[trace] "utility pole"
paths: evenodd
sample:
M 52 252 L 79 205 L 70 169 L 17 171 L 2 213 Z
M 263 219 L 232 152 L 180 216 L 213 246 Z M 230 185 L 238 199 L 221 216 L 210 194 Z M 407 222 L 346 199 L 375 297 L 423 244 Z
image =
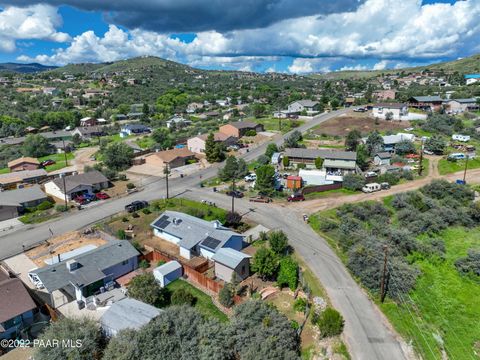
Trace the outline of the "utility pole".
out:
M 468 163 L 469 159 L 468 153 L 466 156 L 466 160 L 465 165 L 463 179 L 463 183 L 466 184 L 466 175 L 468 167 Z
M 419 166 L 418 175 L 421 176 L 423 171 L 423 159 L 424 145 L 424 141 L 422 138 L 420 153 Z
M 385 292 L 385 285 L 387 269 L 388 253 L 388 246 L 386 245 L 383 246 L 384 252 L 384 264 L 382 277 L 381 281 L 380 298 L 380 299 L 383 304 L 385 297 L 386 293 Z
M 233 178 L 232 181 L 232 194 L 231 199 L 232 197 L 231 202 L 231 212 L 234 213 L 234 208 L 235 192 L 235 178 Z
M 68 211 L 67 193 L 66 188 L 66 179 L 65 181 L 66 176 L 64 172 L 62 175 L 63 184 L 64 198 L 65 207 L 65 211 Z
M 65 161 L 65 165 L 67 168 L 68 164 L 67 154 L 66 150 L 65 141 L 66 140 L 62 139 L 63 147 Z
M 169 163 L 165 163 L 164 174 L 166 175 L 165 180 L 166 178 L 166 198 L 168 201 L 169 197 L 169 185 L 168 180 L 170 172 L 169 167 Z

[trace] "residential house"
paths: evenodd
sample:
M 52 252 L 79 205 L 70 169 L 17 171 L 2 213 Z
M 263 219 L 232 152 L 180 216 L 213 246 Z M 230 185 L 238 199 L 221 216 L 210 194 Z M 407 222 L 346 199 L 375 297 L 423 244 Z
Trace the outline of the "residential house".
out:
M 476 111 L 480 109 L 480 105 L 477 103 L 477 99 L 475 98 L 467 98 L 465 99 L 451 99 L 447 101 L 446 101 L 445 105 L 447 112 L 454 114 L 462 113 L 466 111 Z
M 186 111 L 186 112 L 190 114 L 194 113 L 198 110 L 199 110 L 203 109 L 204 105 L 201 103 L 193 102 L 189 104 L 188 105 Z
M 406 104 L 396 103 L 380 103 L 374 105 L 372 109 L 372 115 L 377 118 L 392 120 L 401 120 L 408 115 L 408 107 Z
M 95 170 L 79 174 L 57 178 L 45 184 L 45 192 L 50 195 L 63 200 L 66 194 L 67 200 L 71 200 L 77 196 L 87 193 L 91 194 L 95 191 L 99 191 L 109 187 L 109 180 L 100 172 Z
M 318 113 L 318 107 L 319 103 L 318 101 L 306 100 L 300 100 L 292 102 L 288 106 L 288 113 L 293 114 L 299 114 L 305 111 L 308 115 L 312 115 Z
M 191 161 L 195 161 L 196 157 L 195 153 L 186 148 L 175 148 L 169 150 L 161 151 L 149 154 L 145 157 L 145 163 L 162 168 L 167 164 L 169 165 L 170 169 L 186 165 Z
M 75 128 L 72 132 L 72 136 L 76 134 L 78 134 L 82 140 L 89 140 L 95 137 L 99 137 L 104 136 L 107 134 L 104 126 L 90 126 L 88 127 L 79 127 Z
M 241 250 L 243 243 L 243 236 L 222 225 L 218 220 L 208 221 L 184 213 L 173 211 L 165 211 L 156 219 L 151 224 L 154 235 L 179 246 L 179 252 L 182 257 L 186 259 L 190 259 L 195 256 L 202 256 L 209 259 L 221 248 L 232 248 L 236 250 Z
M 191 125 L 192 123 L 191 121 L 186 119 L 181 116 L 177 115 L 174 115 L 166 121 L 166 124 L 167 128 L 173 128 L 171 127 L 180 128 L 185 127 Z
M 170 261 L 166 263 L 157 267 L 153 271 L 154 277 L 159 283 L 162 288 L 166 286 L 170 283 L 179 278 L 183 276 L 183 269 L 181 264 L 177 261 Z
M 325 169 L 299 169 L 299 177 L 301 177 L 303 186 L 320 185 L 325 185 L 332 184 L 336 181 L 330 179 L 331 177 L 336 178 L 338 177 L 334 176 L 327 176 L 327 173 Z
M 480 74 L 468 74 L 464 75 L 466 81 L 466 85 L 470 85 L 475 83 L 480 82 Z
M 47 95 L 56 96 L 60 93 L 60 92 L 61 91 L 54 87 L 44 87 L 42 90 L 43 94 Z
M 226 282 L 230 282 L 232 279 L 233 273 L 237 274 L 238 279 L 243 280 L 249 276 L 250 260 L 251 256 L 231 248 L 221 248 L 211 257 L 214 262 L 214 268 L 215 276 L 220 279 Z
M 83 127 L 95 126 L 98 125 L 98 122 L 96 118 L 90 117 L 85 117 L 81 119 L 80 120 L 80 126 Z
M 144 326 L 160 314 L 163 310 L 157 308 L 153 306 L 132 298 L 125 298 L 113 303 L 104 314 L 100 317 L 100 323 L 103 333 L 108 337 L 116 336 L 121 330 L 132 329 L 137 330 Z
M 408 102 L 410 107 L 416 108 L 428 111 L 438 111 L 442 108 L 443 100 L 440 96 L 414 96 L 416 97 L 411 97 Z
M 25 184 L 36 184 L 41 182 L 46 179 L 48 174 L 45 169 L 38 169 L 34 170 L 27 170 L 14 172 L 10 173 L 0 174 L 0 189 L 4 190 L 20 188 Z
M 396 96 L 396 91 L 392 89 L 387 89 L 383 90 L 380 90 L 373 92 L 373 97 L 381 101 L 390 100 L 394 100 Z
M 209 134 L 203 134 L 191 138 L 187 140 L 187 149 L 195 153 L 199 153 L 201 154 L 205 152 L 206 142 Z M 214 142 L 223 144 L 226 147 L 236 144 L 238 140 L 236 137 L 225 134 L 217 131 L 214 135 Z
M 39 185 L 33 185 L 33 186 L 7 191 L 0 192 L 0 221 L 1 221 L 17 217 L 27 209 L 32 208 L 47 200 L 47 196 L 41 189 Z
M 10 161 L 7 165 L 11 172 L 15 172 L 27 170 L 35 170 L 39 168 L 40 168 L 40 163 L 37 158 L 27 157 L 23 157 Z
M 147 134 L 151 132 L 151 128 L 145 125 L 141 124 L 126 124 L 121 127 L 120 132 L 120 137 L 126 137 L 132 135 L 136 135 Z
M 346 97 L 344 101 L 344 103 L 346 107 L 350 107 L 350 106 L 354 105 L 354 104 L 356 100 L 356 98 L 352 96 L 348 97 Z
M 394 135 L 387 135 L 382 137 L 384 142 L 384 151 L 387 152 L 394 152 L 397 144 L 402 142 L 407 141 L 413 142 L 415 137 L 413 134 L 403 133 L 398 133 Z
M 219 132 L 220 132 L 233 137 L 240 138 L 250 131 L 255 131 L 256 133 L 264 131 L 264 125 L 246 121 L 237 121 L 239 122 L 234 122 L 224 125 L 219 128 Z
M 16 278 L 12 278 L 4 271 L 0 267 L 0 339 L 13 339 L 20 338 L 19 331 L 32 324 L 34 320 L 34 314 L 37 308 L 35 303 L 20 279 Z
M 346 151 L 339 151 L 320 149 L 288 148 L 285 151 L 284 156 L 288 157 L 291 165 L 297 166 L 301 164 L 308 168 L 315 168 L 315 160 L 318 158 L 324 159 L 322 167 L 326 171 L 327 175 L 331 176 L 333 181 L 343 181 L 342 176 L 347 173 L 357 172 L 356 157 L 356 152 Z
M 112 240 L 106 244 L 78 255 L 72 258 L 29 271 L 29 277 L 36 280 L 36 286 L 39 288 L 44 288 L 50 296 L 50 306 L 56 308 L 64 304 L 75 300 L 78 302 L 86 302 L 86 299 L 100 291 L 120 277 L 137 269 L 139 252 L 127 241 L 117 240 Z
M 378 152 L 374 157 L 374 164 L 378 166 L 390 165 L 392 154 L 389 152 Z

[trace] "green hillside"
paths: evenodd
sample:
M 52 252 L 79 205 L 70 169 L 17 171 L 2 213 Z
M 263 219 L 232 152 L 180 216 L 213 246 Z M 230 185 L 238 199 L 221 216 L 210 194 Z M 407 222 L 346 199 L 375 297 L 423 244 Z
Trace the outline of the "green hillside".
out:
M 322 74 L 312 74 L 311 77 L 322 79 L 329 79 L 333 80 L 340 79 L 364 79 L 373 78 L 381 75 L 382 74 L 397 74 L 403 72 L 407 74 L 410 73 L 419 72 L 427 70 L 451 72 L 457 72 L 461 74 L 476 73 L 480 73 L 480 54 L 465 58 L 453 61 L 408 68 L 385 70 L 359 71 L 338 71 Z

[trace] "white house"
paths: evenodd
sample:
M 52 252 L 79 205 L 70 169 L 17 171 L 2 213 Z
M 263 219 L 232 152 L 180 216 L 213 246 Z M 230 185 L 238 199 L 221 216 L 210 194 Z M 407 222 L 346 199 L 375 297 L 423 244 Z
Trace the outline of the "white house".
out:
M 336 179 L 335 178 L 331 180 L 327 180 L 327 172 L 325 169 L 319 170 L 304 169 L 300 169 L 299 171 L 299 175 L 302 179 L 302 182 L 307 186 L 318 185 L 322 185 L 333 184 Z M 340 177 L 342 182 L 344 177 Z
M 452 136 L 452 140 L 463 142 L 467 142 L 470 141 L 471 137 L 469 135 L 453 134 Z
M 477 102 L 477 98 L 468 98 L 464 99 L 452 99 L 447 101 L 445 105 L 446 105 L 447 112 L 455 114 L 462 113 L 466 111 L 474 111 L 479 109 L 480 107 Z
M 470 85 L 475 83 L 480 82 L 480 74 L 467 74 L 465 75 L 466 85 Z
M 99 191 L 108 187 L 109 185 L 109 180 L 101 173 L 95 170 L 80 174 L 57 178 L 45 184 L 45 192 L 50 195 L 60 199 L 64 199 L 66 193 L 67 200 L 71 200 L 77 196 L 85 193 L 92 194 L 95 189 Z
M 304 111 L 308 112 L 307 113 L 307 114 L 312 115 L 317 113 L 319 112 L 315 109 L 319 103 L 320 102 L 309 100 L 297 100 L 299 101 L 295 101 L 288 105 L 288 113 L 294 114 L 298 114 Z
M 151 224 L 154 235 L 179 246 L 179 251 L 181 256 L 186 259 L 190 259 L 195 256 L 202 256 L 206 258 L 211 259 L 218 249 L 225 247 L 241 250 L 243 243 L 243 236 L 230 230 L 222 225 L 218 220 L 208 221 L 183 213 L 174 211 L 165 211 L 155 220 Z
M 374 164 L 378 166 L 386 165 L 390 165 L 392 154 L 389 152 L 378 152 L 374 157 Z
M 167 128 L 171 128 L 174 123 L 176 127 L 182 127 L 190 125 L 192 123 L 191 121 L 184 118 L 181 116 L 175 115 L 166 121 L 166 124 Z
M 181 264 L 177 261 L 170 261 L 166 263 L 157 267 L 153 270 L 153 274 L 155 278 L 159 283 L 162 288 L 166 286 L 173 281 L 179 278 L 183 275 L 183 269 Z
M 126 137 L 132 135 L 136 135 L 147 134 L 151 132 L 151 129 L 145 125 L 141 124 L 126 124 L 121 127 L 120 132 L 120 137 Z
M 377 118 L 393 120 L 401 120 L 408 115 L 408 108 L 406 104 L 390 103 L 380 103 L 374 105 L 372 109 L 372 115 Z

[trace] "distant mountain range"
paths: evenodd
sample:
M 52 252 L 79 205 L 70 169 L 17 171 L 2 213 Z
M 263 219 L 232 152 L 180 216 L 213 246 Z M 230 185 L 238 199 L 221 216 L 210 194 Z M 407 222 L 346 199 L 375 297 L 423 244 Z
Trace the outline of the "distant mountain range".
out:
M 179 71 L 203 72 L 203 70 L 196 69 L 186 65 L 152 56 L 143 56 L 134 58 L 112 62 L 102 63 L 87 63 L 71 64 L 61 67 L 51 66 L 47 66 L 36 63 L 23 64 L 17 63 L 0 63 L 0 72 L 34 73 L 48 71 L 59 74 L 84 74 L 93 72 L 102 73 L 106 73 L 126 71 L 136 71 L 149 70 L 153 68 L 160 68 Z M 364 71 L 338 71 L 322 74 L 310 74 L 311 77 L 323 79 L 342 79 L 365 78 L 372 78 L 384 74 L 392 74 L 402 72 L 416 72 L 426 70 L 435 70 L 456 71 L 462 74 L 471 73 L 480 73 L 480 53 L 473 56 L 453 61 L 408 68 Z
M 47 66 L 36 63 L 20 64 L 22 63 L 14 63 L 8 62 L 10 63 L 0 63 L 0 72 L 9 72 L 26 73 L 30 73 L 41 72 L 54 69 L 58 67 L 54 66 Z

